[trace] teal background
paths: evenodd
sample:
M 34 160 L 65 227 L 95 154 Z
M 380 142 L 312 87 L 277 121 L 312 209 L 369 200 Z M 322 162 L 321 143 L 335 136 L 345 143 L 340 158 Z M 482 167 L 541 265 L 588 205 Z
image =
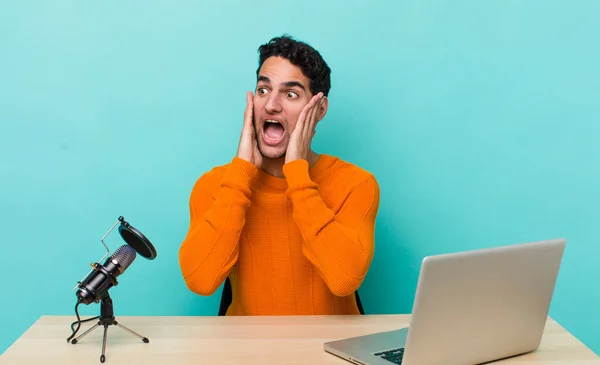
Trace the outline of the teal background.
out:
M 220 291 L 209 298 L 189 293 L 178 270 L 177 252 L 188 226 L 188 197 L 194 181 L 206 170 L 229 161 L 236 152 L 247 91 L 254 87 L 258 45 L 286 32 L 317 47 L 333 69 L 329 111 L 313 141 L 316 151 L 336 155 L 375 173 L 382 191 L 376 234 L 376 254 L 368 276 L 360 290 L 367 313 L 408 313 L 411 309 L 420 261 L 426 255 L 566 236 L 568 243 L 550 314 L 594 351 L 600 352 L 600 292 L 598 288 L 600 245 L 600 47 L 600 1 L 585 1 L 325 1 L 308 0 L 303 2 L 191 1 L 0 1 L 0 218 L 2 234 L 0 352 L 4 351 L 42 314 L 74 315 L 75 296 L 72 289 L 104 253 L 100 240 L 121 214 L 151 239 L 159 251 L 156 261 L 138 258 L 111 292 L 117 315 L 216 315 Z M 115 231 L 106 239 L 111 251 L 124 243 Z M 97 315 L 98 305 L 81 308 L 82 316 Z M 65 325 L 64 339 L 71 333 Z

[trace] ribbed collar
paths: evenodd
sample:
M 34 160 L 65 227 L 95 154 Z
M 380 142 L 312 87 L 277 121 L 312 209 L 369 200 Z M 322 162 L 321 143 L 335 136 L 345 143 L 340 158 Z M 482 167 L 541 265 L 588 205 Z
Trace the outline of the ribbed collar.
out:
M 312 180 L 318 180 L 320 176 L 326 172 L 339 158 L 329 155 L 321 153 L 317 161 L 309 170 L 309 174 Z M 287 182 L 285 177 L 280 178 L 269 174 L 260 168 L 258 175 L 260 183 L 271 187 L 279 190 L 283 190 L 287 189 Z

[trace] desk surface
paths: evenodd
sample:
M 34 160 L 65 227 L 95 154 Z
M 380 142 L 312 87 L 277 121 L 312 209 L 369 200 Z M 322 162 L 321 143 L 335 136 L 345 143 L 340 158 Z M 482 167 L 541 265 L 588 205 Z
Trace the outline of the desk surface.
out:
M 116 317 L 118 323 L 148 338 L 151 342 L 145 343 L 117 326 L 109 326 L 108 332 L 105 364 L 167 364 L 171 365 L 192 364 L 335 364 L 351 364 L 323 351 L 323 343 L 327 341 L 405 327 L 409 324 L 410 315 L 367 315 L 358 316 L 214 317 Z M 70 323 L 74 321 L 73 316 L 41 316 L 0 358 L 0 365 L 17 364 L 100 364 L 103 328 L 97 328 L 74 345 L 65 341 L 71 334 Z M 535 352 L 499 361 L 493 364 L 544 365 L 600 365 L 600 358 L 552 319 L 548 319 L 541 346 Z M 87 322 L 82 325 L 77 335 L 81 334 L 97 322 Z

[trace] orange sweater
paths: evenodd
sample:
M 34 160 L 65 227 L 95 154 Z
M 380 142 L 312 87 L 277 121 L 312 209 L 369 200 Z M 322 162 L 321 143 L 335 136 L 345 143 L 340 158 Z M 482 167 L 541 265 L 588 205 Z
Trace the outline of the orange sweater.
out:
M 229 275 L 232 287 L 232 302 L 226 315 L 355 314 L 359 314 L 354 295 L 368 271 L 374 253 L 374 227 L 379 204 L 379 185 L 372 174 L 338 158 L 323 154 L 311 169 L 306 160 L 293 161 L 283 166 L 284 178 L 277 178 L 236 157 L 227 165 L 216 167 L 199 178 L 192 190 L 190 200 L 190 228 L 179 252 L 180 265 L 185 282 L 191 291 L 203 295 L 212 295 Z

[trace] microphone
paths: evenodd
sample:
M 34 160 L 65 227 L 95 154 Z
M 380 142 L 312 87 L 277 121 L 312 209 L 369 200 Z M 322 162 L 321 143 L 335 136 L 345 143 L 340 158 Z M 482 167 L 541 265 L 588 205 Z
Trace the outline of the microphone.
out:
M 110 298 L 109 289 L 118 285 L 117 277 L 123 274 L 136 258 L 137 254 L 149 260 L 154 260 L 157 256 L 156 250 L 151 242 L 138 230 L 132 226 L 120 215 L 119 219 L 102 238 L 101 241 L 106 250 L 106 254 L 98 261 L 102 261 L 110 251 L 104 240 L 113 229 L 119 224 L 119 234 L 127 244 L 120 247 L 102 264 L 97 262 L 91 264 L 92 270 L 75 286 L 77 299 L 75 310 L 77 321 L 71 324 L 72 335 L 67 338 L 67 342 L 74 344 L 78 343 L 81 338 L 100 326 L 104 327 L 102 353 L 100 357 L 100 362 L 105 362 L 106 339 L 108 326 L 115 325 L 140 338 L 144 343 L 148 343 L 149 339 L 132 331 L 122 324 L 117 322 L 115 318 L 112 298 Z M 93 302 L 100 303 L 100 315 L 83 320 L 79 317 L 78 308 L 81 304 L 87 305 Z M 98 323 L 94 326 L 75 338 L 82 323 L 97 319 Z
M 92 264 L 93 269 L 79 284 L 79 288 L 76 293 L 79 302 L 87 305 L 93 302 L 97 302 L 101 299 L 102 295 L 112 287 L 118 285 L 117 277 L 125 272 L 125 270 L 129 267 L 136 257 L 136 252 L 134 248 L 129 245 L 123 245 L 116 250 L 103 264 L 96 263 Z

